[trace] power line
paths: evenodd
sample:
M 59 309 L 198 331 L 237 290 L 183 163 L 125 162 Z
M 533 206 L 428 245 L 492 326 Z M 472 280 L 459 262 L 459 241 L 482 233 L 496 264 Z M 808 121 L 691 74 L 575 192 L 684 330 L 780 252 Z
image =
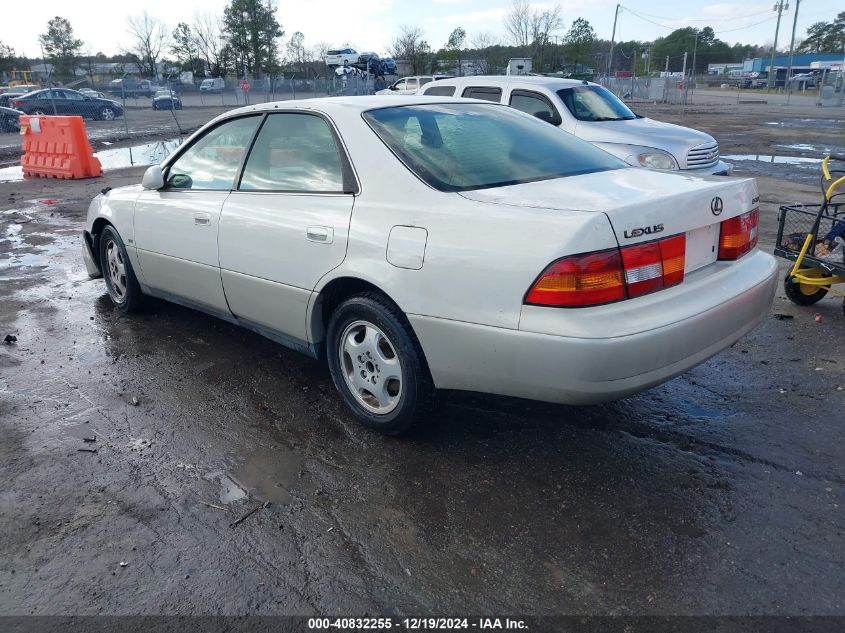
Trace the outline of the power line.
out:
M 684 18 L 683 20 L 687 22 L 709 22 L 718 21 L 720 22 L 744 19 L 759 15 L 760 11 L 756 11 L 756 12 L 741 16 L 736 16 L 720 18 Z M 639 12 L 641 16 L 647 16 L 653 18 L 665 20 L 678 20 L 681 18 L 676 18 L 665 16 L 661 16 L 643 12 Z M 627 7 L 623 7 L 628 11 L 635 12 Z
M 624 9 L 636 17 L 652 24 L 671 31 L 677 30 L 679 27 L 675 26 L 671 26 L 654 21 L 627 7 L 628 6 L 623 6 Z M 775 19 L 775 17 L 770 17 L 761 21 L 729 29 L 725 29 L 717 31 L 714 30 L 714 34 L 729 33 L 755 27 L 771 21 Z M 753 15 L 758 15 L 758 13 Z

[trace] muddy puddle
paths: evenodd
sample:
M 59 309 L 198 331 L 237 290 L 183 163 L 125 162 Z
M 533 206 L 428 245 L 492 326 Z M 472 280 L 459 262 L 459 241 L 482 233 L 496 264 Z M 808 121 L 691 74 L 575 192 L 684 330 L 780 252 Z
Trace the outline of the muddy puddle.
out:
M 182 138 L 168 140 L 149 143 L 122 148 L 107 149 L 96 152 L 93 155 L 99 159 L 104 170 L 110 170 L 136 166 L 159 164 L 181 145 Z M 0 169 L 0 182 L 9 182 L 20 181 L 24 179 L 22 169 L 19 165 Z
M 807 168 L 814 168 L 821 164 L 823 158 L 817 158 L 794 156 L 786 156 L 763 154 L 734 154 L 730 155 L 723 155 L 722 158 L 729 161 L 753 161 L 774 164 L 780 164 L 789 165 Z
M 275 446 L 271 448 L 257 449 L 244 458 L 238 458 L 236 464 L 225 472 L 215 472 L 207 475 L 206 479 L 218 482 L 218 500 L 223 503 L 232 503 L 247 499 L 270 502 L 276 504 L 285 504 L 291 501 L 293 497 L 308 493 L 313 488 L 304 477 L 305 472 L 301 455 L 284 446 Z

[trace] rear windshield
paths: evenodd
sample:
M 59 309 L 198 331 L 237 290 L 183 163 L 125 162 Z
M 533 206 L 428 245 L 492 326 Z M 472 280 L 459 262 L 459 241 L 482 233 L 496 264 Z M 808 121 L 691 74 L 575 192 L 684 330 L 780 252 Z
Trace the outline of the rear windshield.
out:
M 341 51 L 339 50 L 330 50 L 326 53 L 329 55 L 337 55 L 341 54 Z
M 392 107 L 364 112 L 364 118 L 383 141 L 415 175 L 431 186 L 442 191 L 461 191 L 503 186 L 621 168 L 627 166 L 624 162 L 574 136 L 535 118 L 506 107 L 494 105 L 451 103 Z
M 577 119 L 583 121 L 612 121 L 637 119 L 636 115 L 621 101 L 612 93 L 601 86 L 586 85 L 559 90 L 558 94 L 570 113 Z

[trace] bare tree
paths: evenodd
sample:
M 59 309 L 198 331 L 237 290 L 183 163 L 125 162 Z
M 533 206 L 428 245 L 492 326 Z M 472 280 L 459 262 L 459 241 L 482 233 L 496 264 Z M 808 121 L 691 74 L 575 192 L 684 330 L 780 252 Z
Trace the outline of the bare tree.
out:
M 471 39 L 471 47 L 476 50 L 476 58 L 479 66 L 478 70 L 484 74 L 492 72 L 493 62 L 494 57 L 492 48 L 500 44 L 498 39 L 493 33 L 487 32 L 478 32 Z
M 510 8 L 504 18 L 504 27 L 514 45 L 521 47 L 526 47 L 531 43 L 532 29 L 532 17 L 534 12 L 528 0 L 514 0 Z
M 227 50 L 225 41 L 223 37 L 223 26 L 221 16 L 208 13 L 201 13 L 197 12 L 194 16 L 192 27 L 196 45 L 200 55 L 205 62 L 206 72 L 214 76 L 222 76 L 226 73 L 227 59 Z
M 139 59 L 141 67 L 153 77 L 157 76 L 157 66 L 162 50 L 168 41 L 167 29 L 165 23 L 159 19 L 148 14 L 146 10 L 139 16 L 128 16 L 127 21 L 127 31 L 131 37 L 131 42 L 125 50 L 134 55 Z
M 420 28 L 404 25 L 400 29 L 400 33 L 394 39 L 389 47 L 389 51 L 395 60 L 405 60 L 409 62 L 414 74 L 429 70 L 433 60 L 429 44 L 423 38 L 423 33 Z

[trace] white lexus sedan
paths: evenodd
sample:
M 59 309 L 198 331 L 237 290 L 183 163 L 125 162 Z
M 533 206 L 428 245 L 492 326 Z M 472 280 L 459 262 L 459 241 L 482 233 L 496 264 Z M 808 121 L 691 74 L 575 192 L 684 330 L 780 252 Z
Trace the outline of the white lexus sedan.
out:
M 754 180 L 706 178 L 634 168 L 586 142 L 515 109 L 479 101 L 423 97 L 388 103 L 375 96 L 270 103 L 233 110 L 206 124 L 160 166 L 149 167 L 140 185 L 114 189 L 96 197 L 90 206 L 83 240 L 85 264 L 92 278 L 103 274 L 111 301 L 122 311 L 135 311 L 147 295 L 189 306 L 245 327 L 316 358 L 326 357 L 336 388 L 359 419 L 374 430 L 393 435 L 408 431 L 439 389 L 473 390 L 562 403 L 589 404 L 621 398 L 665 381 L 716 354 L 752 329 L 768 313 L 777 281 L 774 258 L 756 249 L 759 211 Z

